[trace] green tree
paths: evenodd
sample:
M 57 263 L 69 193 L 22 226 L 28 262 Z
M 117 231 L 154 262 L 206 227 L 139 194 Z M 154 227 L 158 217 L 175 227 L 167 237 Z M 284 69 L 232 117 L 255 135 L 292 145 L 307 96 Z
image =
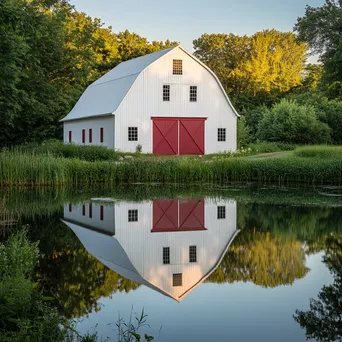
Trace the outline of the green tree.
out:
M 340 0 L 325 0 L 325 3 L 320 7 L 316 7 L 306 6 L 305 16 L 298 18 L 298 19 L 294 29 L 298 32 L 299 39 L 307 43 L 313 52 L 320 54 L 320 59 L 324 66 L 324 79 L 327 84 L 330 84 L 336 81 L 340 82 L 342 78 L 342 4 Z
M 255 33 L 250 39 L 250 55 L 244 66 L 246 76 L 249 81 L 255 95 L 260 91 L 270 92 L 272 90 L 277 90 L 281 92 L 287 91 L 301 83 L 303 69 L 304 69 L 306 57 L 306 45 L 302 43 L 298 43 L 294 34 L 289 32 L 279 32 L 275 30 L 268 30 Z

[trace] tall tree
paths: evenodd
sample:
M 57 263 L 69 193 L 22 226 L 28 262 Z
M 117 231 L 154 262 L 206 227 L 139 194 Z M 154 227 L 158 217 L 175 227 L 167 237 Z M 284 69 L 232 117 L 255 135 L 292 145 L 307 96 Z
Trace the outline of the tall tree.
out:
M 334 82 L 341 82 L 342 78 L 342 0 L 325 0 L 323 6 L 315 8 L 310 6 L 306 7 L 305 16 L 298 18 L 298 19 L 294 29 L 298 32 L 298 37 L 309 45 L 313 53 L 320 54 L 320 59 L 324 66 L 325 73 L 324 74 L 326 83 L 330 84 Z
M 218 76 L 225 89 L 239 109 L 262 104 L 273 104 L 279 94 L 289 91 L 293 87 L 298 86 L 301 82 L 306 56 L 306 45 L 297 41 L 294 33 L 284 33 L 273 30 L 267 30 L 253 35 L 240 37 L 232 34 L 204 34 L 198 39 L 194 41 L 195 55 L 210 67 Z

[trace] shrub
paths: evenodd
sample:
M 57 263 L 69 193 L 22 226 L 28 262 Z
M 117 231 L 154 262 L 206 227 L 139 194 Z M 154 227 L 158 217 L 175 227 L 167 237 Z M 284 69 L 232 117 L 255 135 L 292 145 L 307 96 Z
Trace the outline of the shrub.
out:
M 237 145 L 239 149 L 243 147 L 245 147 L 251 142 L 251 138 L 249 129 L 246 123 L 246 121 L 245 117 L 241 116 L 238 120 L 237 125 Z
M 290 97 L 295 100 L 298 104 L 303 105 L 309 105 L 314 107 L 318 116 L 319 120 L 325 123 L 330 127 L 331 131 L 331 143 L 338 145 L 342 145 L 342 102 L 336 101 L 329 101 L 328 98 L 318 93 L 310 92 Z
M 244 116 L 246 121 L 246 125 L 248 126 L 250 133 L 252 142 L 256 142 L 257 138 L 257 134 L 259 122 L 261 121 L 264 115 L 264 113 L 269 109 L 265 106 L 260 106 L 256 108 L 251 110 L 249 110 L 244 112 Z
M 39 145 L 37 144 L 31 144 L 21 145 L 14 148 L 14 151 L 22 153 L 30 154 L 47 155 L 51 155 L 57 157 L 72 158 L 76 158 L 81 160 L 90 161 L 118 160 L 118 155 L 115 151 L 104 146 L 86 145 L 66 144 L 61 141 L 57 140 L 50 140 L 46 142 Z
M 328 125 L 319 121 L 314 107 L 307 105 L 300 105 L 294 101 L 282 100 L 280 103 L 276 104 L 269 110 L 265 112 L 263 117 L 258 126 L 258 132 L 257 134 L 260 140 L 267 141 L 273 141 L 298 144 L 309 144 L 326 143 L 330 142 L 330 130 Z

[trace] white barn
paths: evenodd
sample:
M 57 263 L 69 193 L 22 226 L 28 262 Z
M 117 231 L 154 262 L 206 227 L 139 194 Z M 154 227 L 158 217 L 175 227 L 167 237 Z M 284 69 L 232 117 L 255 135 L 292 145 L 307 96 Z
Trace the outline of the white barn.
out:
M 88 252 L 109 268 L 127 278 L 146 286 L 178 301 L 182 299 L 205 280 L 218 266 L 230 245 L 238 233 L 236 226 L 236 202 L 229 200 L 205 198 L 190 201 L 170 200 L 157 200 L 141 202 L 122 202 L 104 203 L 91 201 L 87 203 L 75 205 L 70 204 L 65 206 L 63 222 L 72 229 Z
M 238 115 L 216 75 L 205 65 L 181 46 L 176 46 L 127 61 L 120 64 L 88 87 L 70 113 L 63 119 L 65 143 L 100 145 L 123 152 L 135 152 L 139 144 L 143 153 L 166 154 L 205 154 L 236 150 L 237 121 Z

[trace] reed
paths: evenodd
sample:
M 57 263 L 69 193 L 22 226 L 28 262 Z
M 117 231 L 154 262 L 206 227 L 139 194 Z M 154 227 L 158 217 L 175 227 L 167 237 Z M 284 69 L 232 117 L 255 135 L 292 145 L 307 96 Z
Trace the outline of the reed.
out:
M 284 185 L 296 184 L 313 185 L 322 185 L 327 184 L 340 185 L 342 181 L 342 157 L 333 157 L 329 158 L 303 157 L 296 155 L 280 158 L 253 159 L 249 158 L 224 158 L 209 160 L 203 160 L 195 158 L 160 159 L 138 159 L 120 162 L 104 161 L 90 162 L 47 155 L 31 155 L 18 152 L 0 152 L 0 186 L 21 185 L 31 186 L 46 185 L 50 186 L 67 185 L 78 185 L 89 186 L 101 183 L 107 185 L 113 185 L 123 183 L 180 183 L 184 184 L 195 183 L 221 184 L 236 183 L 250 183 Z

